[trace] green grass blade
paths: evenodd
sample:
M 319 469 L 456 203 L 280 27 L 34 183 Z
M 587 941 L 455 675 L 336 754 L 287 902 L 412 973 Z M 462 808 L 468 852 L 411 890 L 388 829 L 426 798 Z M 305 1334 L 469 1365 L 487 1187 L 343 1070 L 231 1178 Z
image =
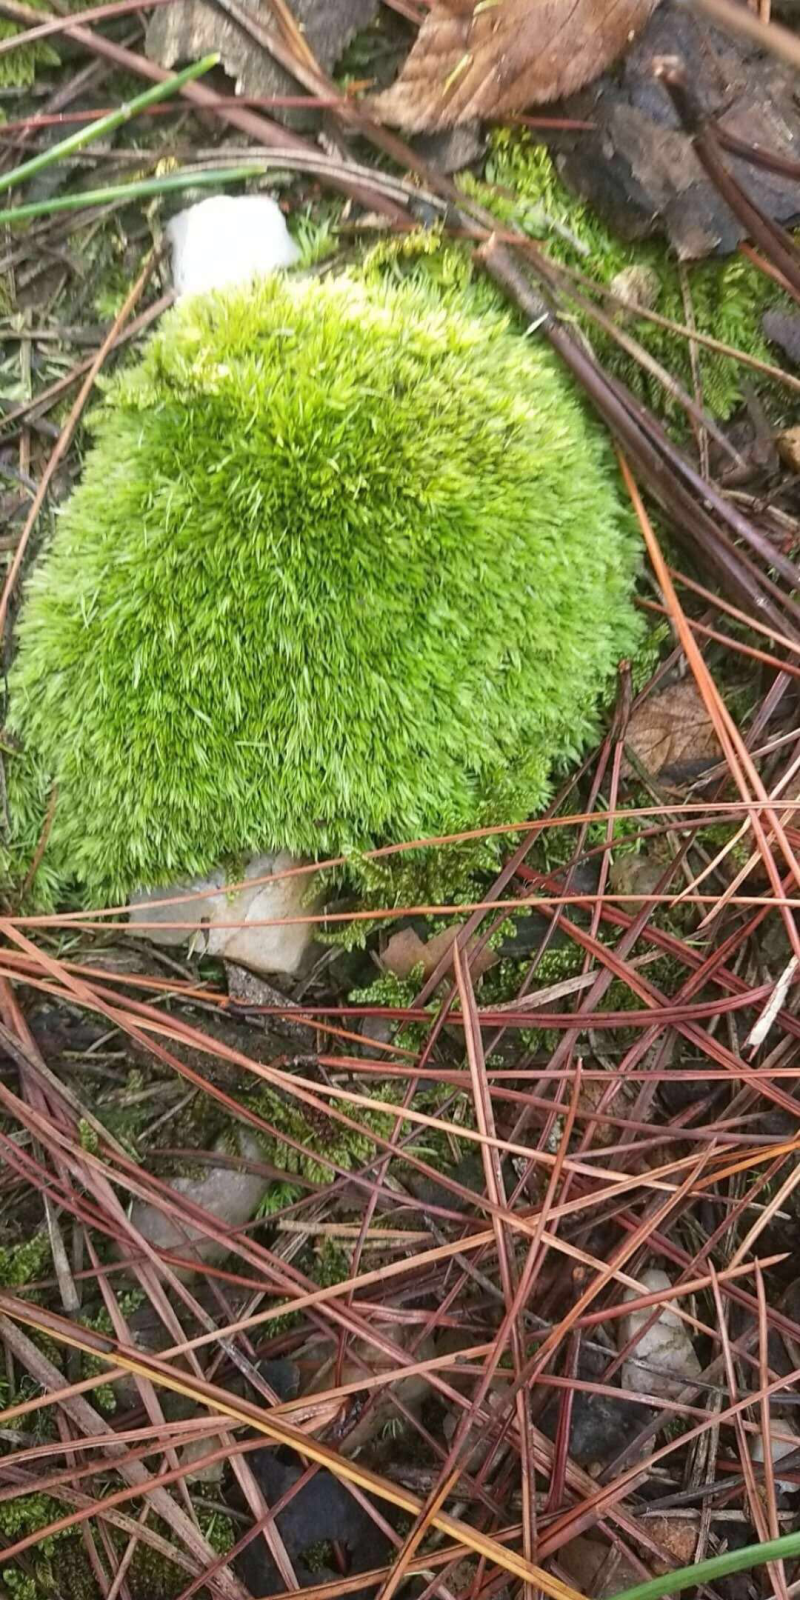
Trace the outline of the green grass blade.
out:
M 7 223 L 66 210 L 73 210 L 92 205 L 101 205 L 116 201 L 151 196 L 182 189 L 220 185 L 263 175 L 263 169 L 252 165 L 195 172 L 182 172 L 74 194 L 0 210 L 0 223 Z
M 688 1588 L 710 1583 L 729 1574 L 763 1565 L 769 1562 L 800 1555 L 800 1532 L 794 1532 L 763 1543 L 751 1545 L 719 1555 L 630 1587 L 613 1596 L 611 1600 L 662 1600 Z
M 84 127 L 57 144 L 18 166 L 0 179 L 0 192 L 4 192 L 54 164 L 64 157 L 105 135 L 131 119 L 144 109 L 168 97 L 187 83 L 201 76 L 219 62 L 219 54 L 212 53 L 187 67 L 177 74 L 143 92 L 99 120 Z

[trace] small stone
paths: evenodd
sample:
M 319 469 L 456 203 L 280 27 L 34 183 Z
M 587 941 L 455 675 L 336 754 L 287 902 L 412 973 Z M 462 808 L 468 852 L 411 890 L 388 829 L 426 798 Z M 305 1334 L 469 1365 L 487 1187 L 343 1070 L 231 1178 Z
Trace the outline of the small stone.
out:
M 204 1169 L 200 1176 L 177 1177 L 170 1186 L 176 1193 L 210 1214 L 227 1230 L 238 1229 L 251 1220 L 270 1185 L 271 1179 L 247 1170 L 213 1165 Z M 171 1251 L 184 1258 L 196 1255 L 199 1262 L 218 1262 L 228 1254 L 228 1247 L 204 1234 L 192 1225 L 178 1226 L 154 1202 L 135 1200 L 131 1214 L 131 1225 L 155 1248 Z M 242 1128 L 238 1136 L 239 1149 L 244 1159 L 259 1162 L 264 1158 L 256 1136 Z M 229 1154 L 227 1143 L 221 1139 L 214 1148 L 216 1153 Z
M 800 473 L 800 426 L 795 426 L 778 434 L 776 438 L 776 444 L 779 456 L 783 464 L 793 472 Z
M 306 1023 L 292 1020 L 291 1013 L 299 1009 L 295 1003 L 261 976 L 238 963 L 225 960 L 229 997 L 243 1008 L 276 1007 L 285 1009 L 286 1015 L 269 1016 L 269 1026 L 273 1031 L 289 1037 L 304 1050 L 313 1048 L 315 1040 L 315 1030 Z
M 668 1305 L 661 1308 L 656 1320 L 639 1339 L 635 1351 L 624 1363 L 622 1369 L 622 1387 L 641 1393 L 673 1399 L 700 1374 L 701 1368 L 685 1324 L 674 1310 Z M 655 1308 L 649 1307 L 631 1313 L 620 1321 L 619 1347 L 627 1345 L 645 1327 Z M 649 1292 L 668 1290 L 672 1285 L 668 1275 L 659 1269 L 649 1269 L 640 1275 L 641 1287 Z M 638 1291 L 625 1290 L 625 1300 L 638 1299 Z
M 613 1394 L 598 1393 L 590 1389 L 576 1388 L 572 1398 L 569 1449 L 570 1458 L 593 1475 L 603 1471 L 617 1454 L 628 1447 L 641 1430 L 645 1429 L 654 1414 L 653 1409 L 625 1397 L 623 1386 Z M 578 1377 L 593 1384 L 608 1382 L 606 1371 L 613 1352 L 601 1350 L 590 1344 L 582 1343 L 578 1363 Z M 539 1425 L 548 1438 L 555 1439 L 561 1407 L 560 1398 L 561 1391 L 555 1390 L 539 1419 Z M 644 1453 L 645 1444 L 638 1453 Z
M 676 1567 L 688 1566 L 693 1562 L 697 1546 L 699 1529 L 697 1520 L 690 1515 L 665 1515 L 647 1516 L 643 1524 L 651 1538 L 668 1553 Z
M 184 1479 L 187 1483 L 220 1484 L 224 1476 L 225 1462 L 222 1458 L 203 1466 L 194 1466 L 203 1458 L 213 1453 L 220 1443 L 216 1437 L 193 1440 L 185 1444 L 180 1452 L 180 1459 L 184 1472 Z
M 774 1416 L 770 1419 L 771 1455 L 773 1466 L 800 1449 L 800 1437 L 791 1421 L 785 1417 Z M 760 1434 L 752 1437 L 750 1454 L 753 1461 L 762 1465 L 765 1458 L 763 1438 Z M 800 1488 L 800 1478 L 795 1481 L 789 1478 L 775 1478 L 775 1489 L 788 1494 L 795 1494 Z M 800 1459 L 792 1470 L 796 1473 L 800 1472 Z M 795 1442 L 791 1443 L 789 1438 L 783 1436 L 794 1436 Z
M 274 200 L 262 195 L 232 197 L 221 195 L 208 198 L 177 213 L 168 223 L 165 230 L 172 252 L 172 274 L 177 299 L 243 284 L 296 263 L 299 252 L 289 233 L 282 213 Z
M 337 1407 L 339 1414 L 336 1420 L 337 1449 L 346 1457 L 352 1457 L 381 1435 L 387 1426 L 403 1423 L 403 1416 L 393 1402 L 393 1396 L 412 1417 L 420 1418 L 423 1406 L 430 1393 L 429 1379 L 425 1375 L 413 1374 L 407 1377 L 395 1377 L 390 1384 L 381 1385 L 377 1393 L 364 1390 L 373 1403 L 361 1417 L 362 1407 L 350 1397 Z M 342 1364 L 340 1382 L 344 1384 L 356 1384 L 370 1377 L 396 1371 L 396 1361 L 366 1342 L 356 1341 Z M 310 1401 L 318 1392 L 323 1396 L 334 1380 L 335 1360 L 331 1359 L 318 1368 L 305 1395 Z M 427 1361 L 436 1354 L 433 1340 L 429 1337 L 421 1342 L 414 1351 L 414 1360 Z M 396 1342 L 404 1347 L 410 1342 L 410 1332 L 397 1328 L 394 1335 Z
M 762 330 L 771 343 L 776 344 L 795 366 L 800 365 L 800 316 L 773 309 L 766 312 L 762 318 Z
M 391 1043 L 397 1027 L 397 1023 L 387 1018 L 378 1016 L 370 1016 L 362 1019 L 358 1029 L 366 1041 L 381 1045 L 387 1045 Z
M 228 875 L 220 867 L 207 878 L 177 883 L 145 891 L 132 897 L 129 907 L 131 931 L 163 946 L 178 946 L 191 941 L 201 952 L 236 962 L 257 972 L 295 974 L 299 970 L 313 940 L 314 924 L 307 922 L 287 922 L 280 919 L 309 916 L 314 910 L 309 901 L 310 876 L 305 873 L 285 878 L 280 875 L 303 864 L 287 853 L 254 857 L 243 870 L 242 881 L 278 878 L 275 882 L 256 883 L 233 894 L 224 893 Z M 185 904 L 162 905 L 158 902 L 189 894 L 199 897 Z M 190 929 L 176 929 L 164 925 L 177 922 L 191 923 Z M 273 926 L 253 926 L 260 922 L 272 922 Z
M 324 1582 L 336 1583 L 336 1573 L 319 1562 L 320 1547 L 336 1542 L 346 1555 L 349 1577 L 385 1565 L 390 1549 L 389 1541 L 347 1485 L 322 1467 L 294 1494 L 276 1518 L 276 1525 L 293 1566 L 299 1591 Z M 252 1596 L 274 1595 L 286 1589 L 264 1539 L 253 1539 L 236 1560 L 236 1570 Z M 303 1466 L 281 1461 L 273 1450 L 265 1447 L 249 1457 L 252 1469 L 269 1506 L 281 1501 L 305 1474 Z M 365 1586 L 348 1592 L 349 1600 L 372 1600 L 376 1587 L 370 1582 Z
M 447 175 L 460 171 L 481 157 L 486 147 L 486 139 L 481 122 L 476 119 L 457 126 L 418 136 L 414 142 L 414 147 L 424 163 L 434 169 Z
M 610 291 L 616 296 L 643 310 L 652 310 L 656 305 L 661 293 L 662 286 L 660 276 L 654 268 L 643 265 L 632 265 L 622 270 L 614 276 L 609 285 Z

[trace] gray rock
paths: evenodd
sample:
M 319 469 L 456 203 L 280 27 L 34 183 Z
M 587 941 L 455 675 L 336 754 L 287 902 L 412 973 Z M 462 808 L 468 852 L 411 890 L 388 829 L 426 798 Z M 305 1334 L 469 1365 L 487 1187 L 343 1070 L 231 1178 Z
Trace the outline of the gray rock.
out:
M 701 166 L 689 134 L 681 126 L 665 86 L 653 78 L 652 63 L 656 57 L 678 57 L 701 110 L 720 130 L 796 163 L 800 157 L 800 118 L 796 95 L 796 75 L 790 67 L 750 41 L 716 28 L 674 0 L 663 0 L 621 64 L 579 93 L 553 105 L 551 114 L 588 120 L 593 130 L 554 133 L 548 139 L 564 181 L 595 208 L 614 231 L 629 240 L 664 233 L 680 258 L 688 260 L 733 252 L 746 232 Z M 794 176 L 759 169 L 737 155 L 724 155 L 725 163 L 746 193 L 771 220 L 790 224 L 800 213 L 800 181 Z
M 170 1186 L 174 1191 L 217 1219 L 225 1229 L 235 1230 L 251 1220 L 270 1185 L 271 1179 L 243 1169 L 238 1171 L 228 1166 L 210 1166 L 199 1175 L 176 1178 Z M 131 1214 L 131 1224 L 144 1239 L 157 1248 L 173 1251 L 184 1257 L 196 1254 L 199 1262 L 218 1262 L 228 1254 L 228 1247 L 205 1235 L 193 1225 L 179 1226 L 154 1202 L 135 1200 Z M 254 1162 L 263 1159 L 260 1146 L 255 1136 L 246 1129 L 239 1132 L 239 1146 L 243 1157 Z M 227 1154 L 227 1145 L 219 1140 L 214 1151 Z
M 164 946 L 179 946 L 192 940 L 196 950 L 241 964 L 259 972 L 294 974 L 299 970 L 313 940 L 314 923 L 301 922 L 259 927 L 256 923 L 309 915 L 314 906 L 309 903 L 310 876 L 305 874 L 254 885 L 231 895 L 223 893 L 229 875 L 220 867 L 208 877 L 151 889 L 133 896 L 129 906 L 131 931 Z M 252 858 L 242 873 L 242 880 L 257 880 L 287 871 L 302 864 L 286 852 Z M 158 903 L 184 894 L 199 897 L 183 905 L 162 905 Z M 192 923 L 190 930 L 171 928 L 168 924 L 178 922 Z
M 664 1304 L 652 1326 L 646 1327 L 654 1308 L 634 1311 L 619 1322 L 619 1338 L 621 1348 L 634 1338 L 638 1338 L 635 1349 L 622 1365 L 622 1384 L 625 1389 L 666 1398 L 676 1398 L 684 1387 L 700 1374 L 701 1367 L 685 1323 L 669 1304 Z M 647 1292 L 665 1291 L 671 1288 L 671 1280 L 662 1270 L 654 1268 L 640 1273 L 639 1281 Z M 637 1290 L 625 1289 L 625 1300 L 637 1299 Z
M 308 1567 L 305 1557 L 323 1544 L 335 1541 L 346 1549 L 350 1576 L 386 1564 L 390 1543 L 346 1485 L 326 1469 L 321 1469 L 295 1494 L 275 1521 L 295 1571 L 299 1590 L 337 1579 L 333 1570 Z M 252 1595 L 261 1597 L 280 1593 L 286 1588 L 262 1538 L 253 1540 L 237 1559 L 236 1568 Z M 293 1463 L 284 1463 L 272 1449 L 265 1449 L 250 1456 L 251 1467 L 268 1504 L 275 1505 L 302 1477 L 304 1469 Z M 375 1592 L 373 1583 L 352 1593 L 351 1600 L 370 1600 Z

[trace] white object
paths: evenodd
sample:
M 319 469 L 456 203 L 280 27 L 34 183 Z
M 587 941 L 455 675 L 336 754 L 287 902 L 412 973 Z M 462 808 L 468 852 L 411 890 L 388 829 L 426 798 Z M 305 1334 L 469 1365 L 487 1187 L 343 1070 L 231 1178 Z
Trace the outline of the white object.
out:
M 167 225 L 166 232 L 172 251 L 173 281 L 177 299 L 243 284 L 295 263 L 299 252 L 287 229 L 283 215 L 275 201 L 265 196 L 220 196 L 208 198 L 176 214 Z
M 257 972 L 294 974 L 299 968 L 314 935 L 315 923 L 306 921 L 294 922 L 281 919 L 309 917 L 314 907 L 309 903 L 310 874 L 303 873 L 245 887 L 233 894 L 224 892 L 230 876 L 220 867 L 207 878 L 152 889 L 132 897 L 129 907 L 131 932 L 164 946 L 178 946 L 192 941 L 195 950 L 239 963 Z M 243 870 L 242 880 L 270 879 L 302 864 L 286 851 L 276 855 L 254 857 Z M 163 905 L 158 902 L 188 895 L 198 896 L 181 904 Z M 187 930 L 164 925 L 176 922 L 191 924 Z M 253 926 L 260 922 L 271 922 L 272 926 Z
M 790 1419 L 782 1417 L 770 1417 L 770 1451 L 773 1467 L 786 1457 L 800 1449 L 800 1438 Z M 765 1458 L 763 1438 L 760 1433 L 752 1437 L 751 1446 L 751 1458 L 755 1463 L 763 1464 Z M 796 1493 L 799 1486 L 796 1481 L 775 1477 L 775 1488 L 788 1494 Z M 785 1437 L 778 1436 L 794 1436 L 794 1444 Z M 793 1470 L 798 1471 L 796 1465 Z
M 650 1394 L 663 1398 L 675 1398 L 686 1385 L 699 1375 L 701 1369 L 685 1324 L 674 1310 L 666 1305 L 659 1310 L 656 1321 L 639 1339 L 635 1350 L 622 1365 L 622 1387 L 639 1393 Z M 632 1312 L 621 1320 L 619 1340 L 621 1347 L 637 1336 L 653 1314 L 653 1306 Z M 649 1292 L 668 1290 L 673 1286 L 667 1274 L 658 1269 L 650 1269 L 640 1274 L 639 1282 Z M 625 1290 L 625 1299 L 638 1299 L 637 1290 Z

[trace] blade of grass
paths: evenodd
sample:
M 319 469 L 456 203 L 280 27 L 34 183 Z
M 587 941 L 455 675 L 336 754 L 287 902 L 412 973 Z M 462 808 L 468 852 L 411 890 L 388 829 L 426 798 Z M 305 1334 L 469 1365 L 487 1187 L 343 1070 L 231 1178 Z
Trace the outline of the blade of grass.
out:
M 103 118 L 80 129 L 63 140 L 17 166 L 4 176 L 0 176 L 0 192 L 4 192 L 37 174 L 93 141 L 113 131 L 136 116 L 140 111 L 166 98 L 185 84 L 198 78 L 218 63 L 220 55 L 213 53 L 190 65 L 174 76 L 125 102 Z
M 0 211 L 0 223 L 9 223 L 37 216 L 155 195 L 196 187 L 202 187 L 262 176 L 262 168 L 249 165 L 192 172 L 188 171 L 63 196 L 38 202 L 33 202 Z
M 711 1583 L 732 1573 L 749 1570 L 775 1561 L 788 1559 L 800 1555 L 800 1533 L 795 1532 L 762 1543 L 746 1546 L 667 1573 L 617 1593 L 609 1600 L 662 1600 L 686 1589 Z

